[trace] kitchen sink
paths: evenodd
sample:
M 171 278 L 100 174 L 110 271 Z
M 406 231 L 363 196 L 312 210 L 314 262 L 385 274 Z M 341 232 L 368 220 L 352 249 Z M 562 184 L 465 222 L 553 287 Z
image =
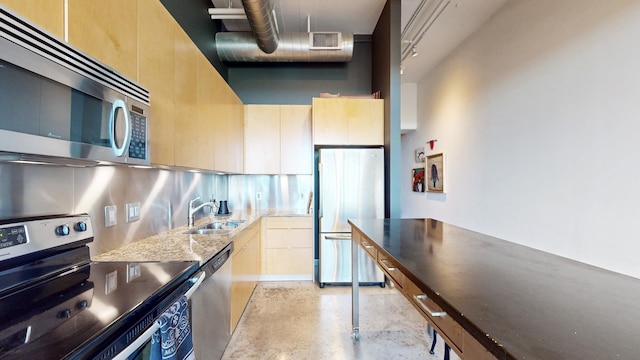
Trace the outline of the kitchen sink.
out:
M 192 229 L 188 231 L 184 232 L 184 234 L 210 234 L 225 235 L 230 233 L 233 229 L 222 229 L 202 228 L 195 228 L 197 229 Z
M 235 228 L 240 224 L 245 222 L 245 220 L 229 220 L 225 221 L 220 221 L 212 222 L 184 232 L 186 234 L 215 234 L 222 235 L 229 234 Z

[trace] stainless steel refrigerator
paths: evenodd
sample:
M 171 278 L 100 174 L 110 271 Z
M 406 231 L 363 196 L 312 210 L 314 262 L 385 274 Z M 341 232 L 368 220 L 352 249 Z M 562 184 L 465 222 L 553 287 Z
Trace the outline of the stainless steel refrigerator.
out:
M 324 148 L 319 150 L 318 159 L 318 172 L 319 190 L 318 207 L 319 277 L 318 281 L 321 288 L 326 284 L 351 284 L 351 227 L 346 220 L 361 218 L 384 218 L 384 156 L 382 148 Z M 359 278 L 361 284 L 378 284 L 384 287 L 384 276 L 363 249 L 359 249 Z

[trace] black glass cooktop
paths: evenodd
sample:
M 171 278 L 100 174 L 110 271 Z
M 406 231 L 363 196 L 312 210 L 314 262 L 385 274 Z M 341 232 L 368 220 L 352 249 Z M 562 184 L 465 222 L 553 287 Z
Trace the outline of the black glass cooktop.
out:
M 132 263 L 115 262 L 111 263 L 90 263 L 55 275 L 34 285 L 28 284 L 0 293 L 0 359 L 69 359 L 92 358 L 126 329 L 146 319 L 150 322 L 156 314 L 150 315 L 161 301 L 166 301 L 166 295 L 177 291 L 198 268 L 198 262 L 148 262 Z M 34 277 L 14 272 L 6 275 L 2 281 L 9 279 L 14 283 L 20 283 L 20 277 Z

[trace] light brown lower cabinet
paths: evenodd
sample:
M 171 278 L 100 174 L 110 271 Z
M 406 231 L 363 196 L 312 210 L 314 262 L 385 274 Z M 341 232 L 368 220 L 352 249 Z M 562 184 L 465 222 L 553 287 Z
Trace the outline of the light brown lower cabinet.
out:
M 231 333 L 233 333 L 242 314 L 256 286 L 261 268 L 260 263 L 261 259 L 260 252 L 261 248 L 260 243 L 260 221 L 256 221 L 245 229 L 234 238 L 234 250 L 232 254 L 232 273 L 231 296 Z
M 262 274 L 263 280 L 311 280 L 313 272 L 313 217 L 290 217 L 284 216 L 282 217 L 265 217 Z
M 372 257 L 378 266 L 430 325 L 461 359 L 468 360 L 495 360 L 496 358 L 458 323 L 444 312 L 442 308 L 431 299 L 405 274 L 399 268 L 397 262 L 383 251 L 376 248 L 367 236 L 353 228 L 353 240 L 365 249 L 368 255 Z

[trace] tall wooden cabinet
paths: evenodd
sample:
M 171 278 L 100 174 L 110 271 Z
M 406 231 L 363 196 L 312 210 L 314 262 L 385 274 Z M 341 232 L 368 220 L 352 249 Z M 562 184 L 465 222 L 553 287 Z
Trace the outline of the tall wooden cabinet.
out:
M 311 107 L 307 105 L 245 105 L 245 174 L 312 174 L 313 148 L 311 130 Z
M 313 141 L 315 145 L 384 145 L 384 100 L 380 99 L 321 98 L 313 98 Z

